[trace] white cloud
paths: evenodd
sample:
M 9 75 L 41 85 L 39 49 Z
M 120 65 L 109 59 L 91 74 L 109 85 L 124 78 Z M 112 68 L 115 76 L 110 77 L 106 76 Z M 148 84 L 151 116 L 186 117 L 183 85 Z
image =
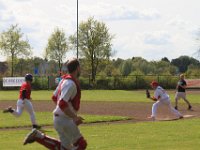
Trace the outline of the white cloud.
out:
M 111 34 L 115 34 L 116 36 L 113 42 L 113 49 L 117 51 L 116 55 L 113 57 L 129 58 L 135 56 L 140 56 L 150 60 L 155 59 L 159 59 L 163 57 L 175 58 L 182 54 L 191 55 L 195 50 L 195 39 L 198 35 L 200 23 L 198 18 L 199 6 L 199 1 L 197 0 L 185 1 L 180 0 L 172 1 L 174 0 L 165 1 L 155 0 L 149 1 L 143 0 L 137 1 L 139 0 L 112 0 L 108 1 L 104 0 L 99 1 L 89 0 L 79 0 L 79 22 L 84 21 L 89 17 L 94 16 L 95 19 L 102 21 L 109 27 Z M 76 32 L 76 1 L 72 0 L 0 0 L 0 32 L 7 29 L 12 24 L 19 24 L 25 36 L 27 36 L 34 51 L 34 55 L 42 56 L 43 50 L 46 46 L 48 38 L 56 26 L 65 30 L 67 36 L 75 32 Z
M 84 16 L 89 16 L 87 15 L 95 16 L 103 20 L 150 20 L 159 19 L 160 17 L 160 16 L 159 12 L 155 9 L 149 8 L 150 9 L 139 10 L 136 8 L 126 5 L 111 5 L 113 4 L 99 2 L 99 3 L 92 5 L 91 4 L 89 9 L 88 10 L 88 6 L 82 6 L 81 9 L 81 14 Z
M 170 43 L 170 38 L 171 38 L 169 34 L 170 33 L 168 33 L 164 31 L 155 31 L 157 32 L 149 33 L 145 33 L 144 38 L 144 43 L 147 44 L 151 44 L 155 46 L 158 45 L 165 45 Z

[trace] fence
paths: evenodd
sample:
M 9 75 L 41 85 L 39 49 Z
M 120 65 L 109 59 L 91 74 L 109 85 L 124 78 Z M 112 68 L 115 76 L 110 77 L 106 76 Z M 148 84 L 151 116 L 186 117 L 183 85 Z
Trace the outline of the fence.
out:
M 82 90 L 83 89 L 114 89 L 112 90 L 119 89 L 127 90 L 138 89 L 143 89 L 150 88 L 150 82 L 154 80 L 158 81 L 160 85 L 167 89 L 174 89 L 176 86 L 177 82 L 180 78 L 178 76 L 164 75 L 141 75 L 121 76 L 96 76 L 96 80 L 94 84 L 93 85 L 91 81 L 91 77 L 90 75 L 87 77 L 80 77 L 80 82 Z M 32 86 L 33 90 L 46 90 L 55 89 L 57 85 L 55 82 L 56 77 L 54 76 L 34 76 L 34 80 Z M 10 90 L 19 89 L 19 87 L 3 87 L 2 78 L 0 80 L 0 90 Z M 187 79 L 200 79 L 200 75 L 196 76 L 187 76 Z

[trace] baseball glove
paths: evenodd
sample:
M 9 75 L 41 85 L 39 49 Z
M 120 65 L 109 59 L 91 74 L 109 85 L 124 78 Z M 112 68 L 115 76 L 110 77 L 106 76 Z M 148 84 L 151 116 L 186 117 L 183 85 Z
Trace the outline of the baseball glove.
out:
M 150 93 L 148 89 L 146 89 L 146 97 L 149 98 L 150 98 Z

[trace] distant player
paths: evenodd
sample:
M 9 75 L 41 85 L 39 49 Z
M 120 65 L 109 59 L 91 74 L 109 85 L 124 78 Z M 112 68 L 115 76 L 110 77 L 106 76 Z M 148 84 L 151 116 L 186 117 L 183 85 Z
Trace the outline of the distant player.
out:
M 152 120 L 156 120 L 157 116 L 157 111 L 159 107 L 163 106 L 167 106 L 170 112 L 170 113 L 174 114 L 177 118 L 183 118 L 182 114 L 173 108 L 171 105 L 169 96 L 164 89 L 160 86 L 159 86 L 158 82 L 154 81 L 151 82 L 151 87 L 155 90 L 154 95 L 152 98 L 149 94 L 148 98 L 153 99 L 151 100 L 157 101 L 153 104 L 152 109 L 152 114 L 150 118 L 152 118 Z
M 180 79 L 177 84 L 176 89 L 177 91 L 175 97 L 175 109 L 179 110 L 178 109 L 178 101 L 181 97 L 188 105 L 188 110 L 192 110 L 192 107 L 188 100 L 186 98 L 186 89 L 187 85 L 185 80 L 183 79 L 185 78 L 183 73 L 182 75 L 181 73 L 180 78 Z
M 2 112 L 5 113 L 11 113 L 16 117 L 22 116 L 21 115 L 22 113 L 24 108 L 26 109 L 30 116 L 30 119 L 32 123 L 32 127 L 35 128 L 40 128 L 40 126 L 38 126 L 36 122 L 34 110 L 31 102 L 31 85 L 33 78 L 34 77 L 30 74 L 26 74 L 25 77 L 25 82 L 23 83 L 22 84 L 20 88 L 19 94 L 19 98 L 17 102 L 17 110 L 13 109 L 11 106 L 7 108 Z
M 78 78 L 80 74 L 80 68 L 79 61 L 76 59 L 72 59 L 74 60 L 71 60 L 66 64 L 69 74 L 62 76 L 62 80 L 59 83 L 55 91 L 52 98 L 56 105 L 56 107 L 53 112 L 54 116 L 54 127 L 56 130 L 59 136 L 59 140 L 50 137 L 35 129 L 30 132 L 27 136 L 24 141 L 24 145 L 31 143 L 36 141 L 37 142 L 49 149 L 54 150 L 85 150 L 87 146 L 87 143 L 83 136 L 82 136 L 78 127 L 78 125 L 82 123 L 83 118 L 77 115 L 77 111 L 79 110 L 81 94 L 80 86 L 79 83 Z

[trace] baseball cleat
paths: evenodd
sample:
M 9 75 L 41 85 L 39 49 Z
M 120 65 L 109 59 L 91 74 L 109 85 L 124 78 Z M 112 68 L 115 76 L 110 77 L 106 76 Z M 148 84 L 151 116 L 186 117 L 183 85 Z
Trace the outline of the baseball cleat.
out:
M 179 119 L 183 119 L 185 117 L 181 116 L 180 115 Z
M 151 121 L 155 121 L 156 120 L 154 116 L 150 116 L 146 118 L 153 120 Z
M 14 111 L 12 107 L 11 106 L 3 110 L 3 113 L 13 113 Z
M 178 110 L 178 107 L 177 106 L 173 107 L 177 110 Z
M 188 107 L 188 110 L 192 110 L 192 106 L 190 104 Z
M 33 129 L 29 134 L 28 133 L 26 137 L 25 137 L 23 145 L 27 145 L 26 144 L 35 142 L 35 137 L 38 131 L 36 130 L 38 129 Z
M 32 125 L 32 128 L 35 129 L 41 129 L 41 126 L 37 125 Z

